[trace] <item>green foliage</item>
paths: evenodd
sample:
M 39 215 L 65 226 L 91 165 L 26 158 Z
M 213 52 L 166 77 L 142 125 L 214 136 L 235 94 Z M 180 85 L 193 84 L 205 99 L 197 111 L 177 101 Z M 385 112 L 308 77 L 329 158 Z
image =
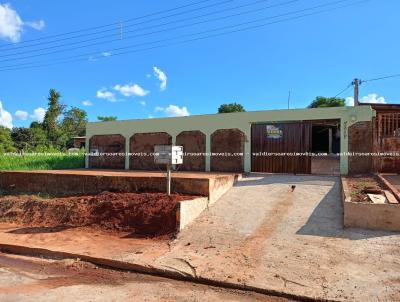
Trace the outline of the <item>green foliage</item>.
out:
M 96 118 L 100 121 L 105 122 L 109 121 L 113 121 L 117 120 L 117 117 L 115 116 L 99 116 Z
M 36 122 L 32 122 L 30 128 L 14 128 L 12 132 L 12 138 L 14 142 L 14 145 L 18 150 L 26 152 L 35 151 L 37 152 L 50 150 L 57 151 L 64 151 L 73 146 L 73 141 L 72 137 L 77 136 L 84 136 L 87 122 L 87 112 L 76 107 L 72 107 L 68 110 L 65 109 L 65 105 L 60 103 L 61 94 L 52 88 L 49 93 L 48 102 L 48 107 L 44 118 L 43 123 Z
M 58 121 L 65 108 L 65 105 L 61 104 L 59 100 L 61 96 L 59 92 L 54 89 L 50 89 L 49 93 L 48 102 L 48 106 L 43 122 L 43 129 L 46 131 L 48 139 L 53 142 L 55 142 L 60 134 L 58 130 Z
M 333 107 L 341 107 L 345 106 L 345 100 L 341 98 L 327 97 L 318 96 L 315 100 L 313 100 L 311 104 L 307 107 L 310 108 L 314 108 Z
M 236 103 L 230 103 L 228 104 L 222 104 L 218 109 L 218 113 L 224 113 L 241 112 L 245 112 L 245 111 L 244 107 L 240 104 Z
M 60 149 L 64 150 L 73 147 L 73 141 L 72 137 L 77 136 L 84 136 L 86 129 L 86 125 L 88 121 L 86 111 L 83 110 L 76 107 L 71 107 L 70 109 L 64 112 L 64 117 L 60 126 L 58 130 L 59 133 L 57 143 Z
M 2 126 L 0 126 L 0 155 L 1 153 L 10 152 L 14 152 L 15 150 L 15 149 L 11 135 L 11 130 Z
M 83 136 L 85 135 L 86 125 L 88 121 L 86 111 L 83 110 L 76 107 L 71 107 L 71 109 L 65 112 L 64 113 L 64 118 L 62 124 L 63 131 L 72 135 L 79 136 Z
M 52 143 L 48 141 L 47 136 L 45 131 L 39 126 L 35 124 L 32 128 L 13 128 L 11 135 L 14 142 L 15 147 L 19 150 L 25 152 L 34 151 L 38 148 L 46 148 Z
M 70 154 L 70 153 L 60 153 L 47 154 L 43 153 L 42 154 L 26 153 L 22 155 L 17 154 L 11 155 L 0 155 L 0 170 L 36 170 L 59 169 L 64 169 L 85 168 L 85 160 L 84 153 L 82 152 Z

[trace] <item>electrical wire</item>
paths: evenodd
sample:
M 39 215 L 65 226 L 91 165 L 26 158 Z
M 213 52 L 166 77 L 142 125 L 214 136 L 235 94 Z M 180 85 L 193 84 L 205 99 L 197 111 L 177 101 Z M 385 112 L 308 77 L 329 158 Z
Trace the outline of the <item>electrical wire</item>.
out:
M 360 4 L 371 1 L 369 0 L 363 0 L 345 5 L 300 15 L 271 22 L 250 26 L 216 34 L 203 36 L 167 44 L 150 47 L 124 51 L 117 53 L 113 53 L 112 56 L 116 56 L 133 53 L 172 46 L 215 37 L 226 35 L 234 33 L 256 29 L 275 24 L 293 20 L 328 12 L 335 10 Z M 0 71 L 6 71 L 26 69 L 51 66 L 53 65 L 83 61 L 87 61 L 87 55 L 94 55 L 99 53 L 97 51 L 96 53 L 92 53 L 75 56 L 72 57 L 79 57 L 86 56 L 85 60 L 79 59 L 49 63 L 43 63 L 39 65 L 20 64 L 11 66 L 4 66 Z M 267 19 L 265 18 L 253 21 L 245 22 L 240 24 L 228 26 L 202 32 L 157 41 L 141 44 L 154 44 L 172 40 L 186 36 L 193 36 L 222 30 L 236 27 L 261 21 Z M 114 49 L 109 51 L 117 51 L 125 49 L 129 49 L 133 47 L 140 46 L 140 44 Z M 335 1 L 337 2 L 344 2 L 343 1 Z
M 377 78 L 376 78 L 365 80 L 360 81 L 363 83 L 369 82 L 382 80 L 391 78 L 400 77 L 400 74 L 392 74 L 394 75 L 390 75 Z
M 270 0 L 259 0 L 248 4 L 209 13 L 171 21 L 142 28 L 126 31 L 124 31 L 124 39 L 118 38 L 97 43 L 94 43 L 77 47 L 65 49 L 58 51 L 47 53 L 50 54 L 73 50 L 107 43 L 118 42 L 122 40 L 130 39 L 141 36 L 146 36 L 151 34 L 155 34 L 167 31 L 175 30 L 197 25 L 205 23 L 223 20 L 229 18 L 235 17 L 258 12 L 275 7 L 287 5 L 302 0 L 292 0 L 251 10 L 221 17 L 202 21 L 185 25 L 138 35 L 130 36 L 126 36 L 126 34 L 164 26 L 177 23 L 198 19 L 236 9 L 269 1 Z M 25 51 L 8 54 L 0 55 L 0 58 L 16 56 L 22 54 L 26 54 L 31 53 L 68 46 L 94 41 L 110 37 L 115 37 L 117 34 L 111 34 L 80 41 L 76 41 L 68 44 L 63 44 L 47 47 Z M 15 60 L 27 58 L 26 56 L 21 58 L 9 59 L 11 60 Z M 1 62 L 8 60 L 2 60 Z
M 103 28 L 111 26 L 118 25 L 122 22 L 126 23 L 129 22 L 142 19 L 149 17 L 158 15 L 172 11 L 178 10 L 184 8 L 203 3 L 208 2 L 213 0 L 201 0 L 203 1 L 198 1 L 187 4 L 169 9 L 163 10 L 132 18 L 117 22 L 115 22 L 98 26 L 90 27 L 78 30 L 63 33 L 52 35 L 50 35 L 34 39 L 26 40 L 18 43 L 18 45 L 43 40 L 49 39 L 62 36 L 69 35 L 82 32 Z M 16 43 L 9 43 L 1 45 L 0 44 L 0 48 L 7 47 L 14 47 Z M 234 0 L 230 0 L 227 2 L 236 1 Z
M 335 95 L 333 98 L 336 98 L 344 93 L 349 90 L 349 89 L 352 85 L 351 82 L 350 84 L 345 87 L 347 88 L 345 88 Z
M 236 25 L 226 26 L 211 30 L 200 32 L 193 34 L 182 35 L 177 37 L 164 39 L 151 42 L 141 43 L 119 48 L 109 49 L 106 51 L 109 52 L 113 51 L 113 52 L 125 49 L 139 46 L 150 45 L 162 42 L 166 42 L 171 40 L 175 40 L 181 38 L 189 37 L 194 35 L 203 34 L 241 26 L 260 22 L 268 20 L 282 17 L 320 8 L 337 4 L 349 1 L 350 0 L 339 0 L 320 5 L 315 6 L 299 10 L 289 12 L 272 16 L 245 22 Z M 0 60 L 0 63 L 32 58 L 38 57 L 51 54 L 60 53 L 66 51 L 74 50 L 106 43 L 107 42 L 102 42 L 98 43 L 93 43 L 90 45 L 82 46 L 71 48 L 67 50 L 61 50 L 45 53 L 27 56 L 23 57 Z M 130 36 L 129 39 L 134 38 L 141 36 L 145 36 L 171 30 L 179 29 L 182 28 L 178 26 L 174 28 L 164 29 L 159 31 Z M 86 54 L 70 56 L 64 59 L 70 59 L 83 56 L 93 56 L 98 55 L 99 52 L 93 53 L 86 53 Z M 8 65 L 6 66 L 1 66 L 4 68 L 18 66 L 16 65 Z M 25 65 L 30 63 L 20 63 L 21 65 Z

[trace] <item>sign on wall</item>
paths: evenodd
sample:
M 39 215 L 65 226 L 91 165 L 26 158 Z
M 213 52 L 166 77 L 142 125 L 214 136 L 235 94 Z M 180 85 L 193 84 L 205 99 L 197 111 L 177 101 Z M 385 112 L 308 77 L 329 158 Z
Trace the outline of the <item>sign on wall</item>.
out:
M 278 125 L 266 125 L 266 135 L 267 139 L 278 139 L 282 138 L 283 134 L 283 129 Z

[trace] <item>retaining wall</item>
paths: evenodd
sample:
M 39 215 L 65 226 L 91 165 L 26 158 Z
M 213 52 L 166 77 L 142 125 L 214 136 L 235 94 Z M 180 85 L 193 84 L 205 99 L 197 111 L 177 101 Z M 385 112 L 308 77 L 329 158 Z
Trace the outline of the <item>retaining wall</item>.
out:
M 390 231 L 400 231 L 400 204 L 379 204 L 356 202 L 352 202 L 350 192 L 348 188 L 346 179 L 342 177 L 342 196 L 344 211 L 344 227 L 350 227 Z

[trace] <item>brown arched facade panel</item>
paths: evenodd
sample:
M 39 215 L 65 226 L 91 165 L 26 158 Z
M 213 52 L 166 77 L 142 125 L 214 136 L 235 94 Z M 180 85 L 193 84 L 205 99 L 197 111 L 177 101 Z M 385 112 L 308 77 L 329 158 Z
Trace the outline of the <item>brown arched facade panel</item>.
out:
M 348 150 L 349 152 L 370 154 L 373 149 L 373 137 L 372 122 L 358 122 L 348 127 Z M 357 174 L 368 173 L 372 171 L 372 160 L 371 156 L 353 155 L 355 156 L 349 156 L 348 162 L 349 172 L 351 174 Z
M 200 131 L 182 131 L 176 138 L 176 145 L 183 146 L 184 156 L 183 160 L 183 164 L 179 166 L 179 170 L 188 171 L 205 171 L 205 160 L 206 142 L 206 138 L 205 134 Z
M 96 135 L 91 137 L 89 141 L 89 150 L 91 153 L 98 152 L 98 155 L 93 156 L 89 156 L 89 168 L 100 169 L 125 169 L 125 138 L 121 135 L 113 134 L 115 135 Z
M 157 170 L 162 167 L 154 163 L 154 158 L 153 154 L 155 145 L 172 145 L 172 137 L 168 133 L 164 132 L 156 132 L 154 133 L 137 133 L 133 135 L 130 139 L 130 152 L 132 153 L 130 159 L 130 169 L 135 170 Z
M 211 152 L 212 154 L 210 163 L 210 167 L 211 171 L 230 172 L 243 172 L 244 168 L 244 152 L 245 134 L 238 129 L 219 129 L 214 132 L 211 136 Z

